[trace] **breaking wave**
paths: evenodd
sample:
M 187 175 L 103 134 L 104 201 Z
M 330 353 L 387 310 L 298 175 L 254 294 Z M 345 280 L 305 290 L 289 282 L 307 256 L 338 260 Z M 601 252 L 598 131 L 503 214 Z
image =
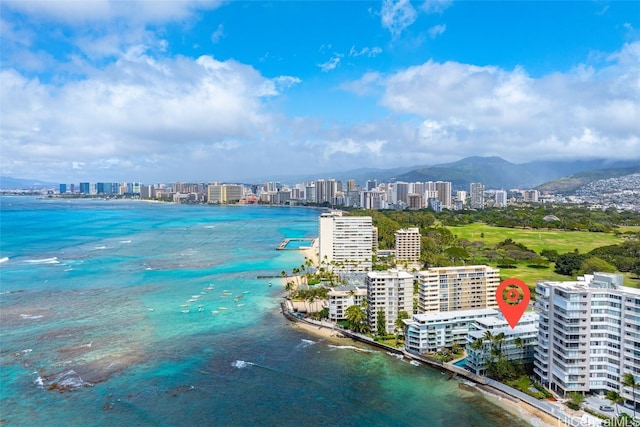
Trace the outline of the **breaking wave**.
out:
M 236 368 L 240 369 L 252 366 L 255 364 L 253 363 L 240 360 L 235 360 L 231 365 Z

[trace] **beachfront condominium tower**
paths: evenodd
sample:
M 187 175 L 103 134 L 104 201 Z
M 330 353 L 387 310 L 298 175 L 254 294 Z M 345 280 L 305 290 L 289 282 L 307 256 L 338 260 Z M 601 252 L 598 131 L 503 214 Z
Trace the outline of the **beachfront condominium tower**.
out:
M 407 272 L 392 269 L 384 271 L 374 271 L 367 273 L 366 281 L 367 291 L 367 317 L 369 326 L 372 331 L 376 331 L 380 317 L 384 313 L 385 327 L 386 333 L 390 334 L 395 332 L 397 327 L 396 322 L 399 312 L 405 311 L 410 317 L 413 311 L 413 275 Z
M 407 228 L 398 230 L 395 233 L 395 241 L 396 261 L 402 262 L 403 261 L 415 262 L 419 261 L 420 257 L 421 236 L 418 228 Z
M 211 204 L 226 204 L 239 202 L 243 197 L 243 188 L 241 185 L 225 184 L 209 184 L 207 188 L 207 201 Z
M 484 185 L 481 183 L 470 183 L 470 204 L 471 208 L 476 209 L 484 209 Z
M 500 281 L 500 273 L 499 269 L 484 265 L 470 265 L 470 266 L 436 267 L 418 272 L 417 278 L 419 283 L 419 313 L 453 311 L 480 308 L 497 308 L 496 291 Z
M 557 282 L 539 282 L 536 287 L 536 300 L 535 307 L 539 314 L 538 343 L 534 358 L 534 372 L 543 385 L 563 395 L 569 392 L 587 392 L 604 394 L 608 391 L 618 392 L 622 397 L 638 406 L 640 394 L 629 387 L 623 387 L 620 380 L 626 374 L 632 374 L 637 383 L 640 379 L 640 290 L 623 286 L 623 276 L 619 274 L 602 273 L 580 277 L 577 281 Z
M 373 235 L 372 216 L 343 216 L 341 211 L 335 211 L 321 214 L 319 220 L 319 263 L 326 263 L 328 267 L 337 272 L 363 272 L 370 271 L 372 267 L 373 243 Z

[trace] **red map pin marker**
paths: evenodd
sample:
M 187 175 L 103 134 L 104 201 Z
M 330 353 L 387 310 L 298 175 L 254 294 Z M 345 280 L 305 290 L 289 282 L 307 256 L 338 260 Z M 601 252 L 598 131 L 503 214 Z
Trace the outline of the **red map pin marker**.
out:
M 521 280 L 514 278 L 510 278 L 503 281 L 498 287 L 496 293 L 496 299 L 499 307 L 503 315 L 513 330 L 521 318 L 527 307 L 530 299 L 530 292 L 528 286 Z

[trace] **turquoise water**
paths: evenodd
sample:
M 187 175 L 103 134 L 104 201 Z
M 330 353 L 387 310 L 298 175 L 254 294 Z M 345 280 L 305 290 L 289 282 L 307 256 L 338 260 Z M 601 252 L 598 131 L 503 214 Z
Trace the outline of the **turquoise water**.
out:
M 380 351 L 355 352 L 351 341 L 327 342 L 294 329 L 280 314 L 278 304 L 284 291 L 276 279 L 272 287 L 256 276 L 290 271 L 304 262 L 301 252 L 274 250 L 285 237 L 316 237 L 318 211 L 300 208 L 187 206 L 129 201 L 35 199 L 24 197 L 1 197 L 0 259 L 9 258 L 0 264 L 0 424 L 62 426 L 78 425 L 167 426 L 189 425 L 244 426 L 261 425 L 436 426 L 514 426 L 514 418 L 474 390 L 431 369 L 414 366 Z

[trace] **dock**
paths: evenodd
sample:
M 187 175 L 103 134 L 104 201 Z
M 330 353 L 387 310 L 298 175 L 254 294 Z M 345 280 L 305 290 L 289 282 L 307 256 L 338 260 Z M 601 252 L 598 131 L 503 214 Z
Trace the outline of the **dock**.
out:
M 278 245 L 276 249 L 279 250 L 295 250 L 306 249 L 306 247 L 302 247 L 288 248 L 287 247 L 288 244 L 293 241 L 308 241 L 310 246 L 312 244 L 315 239 L 313 238 L 286 238 Z

